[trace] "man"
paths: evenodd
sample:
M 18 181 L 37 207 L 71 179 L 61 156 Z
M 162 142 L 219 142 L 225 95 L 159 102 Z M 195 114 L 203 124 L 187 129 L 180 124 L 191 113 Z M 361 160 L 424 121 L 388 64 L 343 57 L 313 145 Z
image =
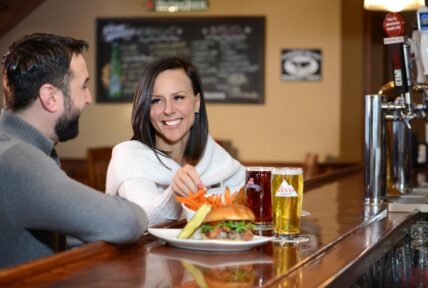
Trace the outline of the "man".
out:
M 147 217 L 141 208 L 123 199 L 106 195 L 81 184 L 68 177 L 59 167 L 59 162 L 53 146 L 58 142 L 75 138 L 78 133 L 78 120 L 81 112 L 87 104 L 91 103 L 91 95 L 87 85 L 89 78 L 85 61 L 81 53 L 89 47 L 85 41 L 48 34 L 33 34 L 22 38 L 12 44 L 2 60 L 2 80 L 5 92 L 4 108 L 0 115 L 0 267 L 14 265 L 51 254 L 65 247 L 64 236 L 70 236 L 84 242 L 102 240 L 114 243 L 125 243 L 137 240 L 147 228 Z

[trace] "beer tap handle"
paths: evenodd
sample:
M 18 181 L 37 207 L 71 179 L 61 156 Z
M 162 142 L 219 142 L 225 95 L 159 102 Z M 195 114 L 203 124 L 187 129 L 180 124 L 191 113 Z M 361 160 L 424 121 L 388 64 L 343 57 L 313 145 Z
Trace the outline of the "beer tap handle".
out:
M 416 85 L 421 84 L 425 84 L 426 82 L 426 77 L 424 71 L 423 61 L 426 57 L 425 54 L 422 58 L 421 42 L 421 38 L 420 31 L 416 30 L 414 30 L 412 34 L 411 45 L 412 50 L 413 52 L 415 64 L 416 78 Z
M 405 124 L 410 131 L 411 127 L 410 121 L 414 118 L 413 112 L 412 114 L 404 114 L 403 111 L 400 111 L 400 118 Z
M 406 126 L 410 131 L 411 129 L 410 120 L 406 118 L 403 119 L 403 120 Z

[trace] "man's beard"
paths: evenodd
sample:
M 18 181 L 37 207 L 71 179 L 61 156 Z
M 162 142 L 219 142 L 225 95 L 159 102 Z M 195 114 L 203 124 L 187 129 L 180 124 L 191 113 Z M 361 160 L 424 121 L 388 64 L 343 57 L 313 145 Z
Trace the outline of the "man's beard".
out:
M 55 126 L 55 131 L 57 135 L 60 142 L 64 142 L 71 139 L 77 137 L 79 130 L 79 123 L 80 111 L 74 108 L 72 103 L 70 97 L 66 97 L 67 101 L 65 103 L 65 111 L 63 115 L 59 118 Z

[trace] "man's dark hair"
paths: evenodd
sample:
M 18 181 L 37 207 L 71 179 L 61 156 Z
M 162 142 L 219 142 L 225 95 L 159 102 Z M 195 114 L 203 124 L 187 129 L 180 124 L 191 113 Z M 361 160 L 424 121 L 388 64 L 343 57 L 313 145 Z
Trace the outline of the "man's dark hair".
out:
M 70 65 L 71 60 L 74 54 L 78 55 L 89 48 L 87 41 L 73 39 L 74 38 L 42 33 L 37 33 L 30 35 L 25 35 L 10 45 L 8 52 L 2 58 L 3 77 L 5 78 L 5 108 L 14 111 L 22 110 L 28 106 L 36 100 L 39 94 L 39 90 L 42 85 L 48 83 L 63 91 L 64 95 L 68 95 L 68 85 L 71 74 Z
M 156 143 L 155 130 L 151 123 L 150 118 L 151 100 L 155 81 L 159 74 L 167 70 L 182 69 L 191 81 L 194 95 L 200 94 L 200 107 L 199 112 L 195 116 L 195 121 L 190 131 L 190 135 L 184 151 L 184 158 L 187 162 L 195 165 L 202 155 L 205 149 L 208 137 L 208 122 L 203 90 L 199 72 L 194 65 L 179 58 L 175 57 L 162 58 L 148 65 L 144 71 L 142 76 L 138 84 L 134 98 L 132 114 L 132 126 L 134 134 L 132 139 L 137 140 L 145 144 L 153 150 L 159 159 L 156 149 Z

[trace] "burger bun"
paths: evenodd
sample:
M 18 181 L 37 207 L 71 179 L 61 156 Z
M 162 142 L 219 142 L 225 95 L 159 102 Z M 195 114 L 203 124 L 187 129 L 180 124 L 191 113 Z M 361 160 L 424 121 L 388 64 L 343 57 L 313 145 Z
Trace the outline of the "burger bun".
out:
M 206 216 L 203 221 L 203 223 L 215 222 L 222 221 L 229 221 L 227 220 L 236 221 L 254 221 L 255 217 L 254 213 L 247 207 L 243 205 L 239 204 L 233 204 L 227 205 L 217 207 L 212 209 Z

